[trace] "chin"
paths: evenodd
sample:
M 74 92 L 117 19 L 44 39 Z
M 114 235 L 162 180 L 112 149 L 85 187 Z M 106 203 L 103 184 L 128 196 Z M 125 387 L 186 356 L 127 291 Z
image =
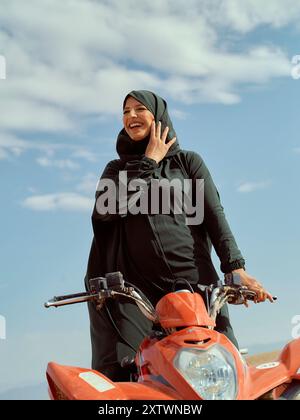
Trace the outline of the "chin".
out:
M 144 139 L 145 139 L 146 136 L 141 136 L 137 137 L 132 137 L 130 138 L 134 141 L 140 141 Z
M 137 134 L 132 136 L 129 133 L 130 138 L 135 141 L 140 141 L 144 139 L 148 136 L 148 135 L 147 131 L 146 133 Z

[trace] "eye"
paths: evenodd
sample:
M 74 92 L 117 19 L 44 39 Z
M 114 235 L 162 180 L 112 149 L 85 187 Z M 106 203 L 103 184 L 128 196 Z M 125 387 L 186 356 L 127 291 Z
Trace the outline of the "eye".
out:
M 135 109 L 137 110 L 135 111 L 141 111 L 139 112 L 144 111 L 148 109 L 145 107 L 139 107 Z M 129 113 L 129 110 L 124 110 L 123 113 L 124 116 L 126 114 Z

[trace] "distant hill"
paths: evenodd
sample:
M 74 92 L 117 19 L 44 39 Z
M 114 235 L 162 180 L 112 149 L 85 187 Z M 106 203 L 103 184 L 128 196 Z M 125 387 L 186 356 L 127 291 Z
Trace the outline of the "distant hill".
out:
M 253 366 L 257 366 L 261 364 L 266 363 L 272 362 L 277 360 L 279 355 L 280 351 L 275 351 L 271 352 L 267 352 L 258 354 L 251 356 L 246 357 L 247 362 Z
M 248 348 L 249 352 L 248 354 L 251 355 L 255 355 L 261 353 L 271 352 L 280 350 L 281 351 L 288 342 L 289 341 L 279 341 L 274 343 L 260 344 L 256 344 L 248 346 L 246 346 Z M 243 347 L 245 347 L 244 346 L 240 346 Z

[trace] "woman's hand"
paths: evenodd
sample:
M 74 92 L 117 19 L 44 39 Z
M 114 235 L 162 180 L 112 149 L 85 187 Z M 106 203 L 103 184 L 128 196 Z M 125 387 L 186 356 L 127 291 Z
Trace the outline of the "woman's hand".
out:
M 248 274 L 245 270 L 241 268 L 242 269 L 237 269 L 232 271 L 239 274 L 241 278 L 241 282 L 243 286 L 245 286 L 250 290 L 256 292 L 257 297 L 254 299 L 255 303 L 263 302 L 267 299 L 271 302 L 273 302 L 273 298 L 269 292 L 265 290 L 261 283 L 260 283 L 253 277 Z
M 167 135 L 170 127 L 166 127 L 161 137 L 161 124 L 160 120 L 156 128 L 155 120 L 153 121 L 151 126 L 150 139 L 145 152 L 145 156 L 150 158 L 154 160 L 158 163 L 163 159 L 172 145 L 176 140 L 176 136 L 166 144 Z

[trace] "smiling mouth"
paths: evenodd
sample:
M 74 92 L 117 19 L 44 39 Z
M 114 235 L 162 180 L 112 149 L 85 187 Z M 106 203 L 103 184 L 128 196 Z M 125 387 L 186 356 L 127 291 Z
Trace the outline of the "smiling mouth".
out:
M 129 128 L 131 130 L 133 130 L 137 129 L 142 128 L 143 124 L 138 123 L 138 125 L 134 124 L 131 125 L 130 123 Z

